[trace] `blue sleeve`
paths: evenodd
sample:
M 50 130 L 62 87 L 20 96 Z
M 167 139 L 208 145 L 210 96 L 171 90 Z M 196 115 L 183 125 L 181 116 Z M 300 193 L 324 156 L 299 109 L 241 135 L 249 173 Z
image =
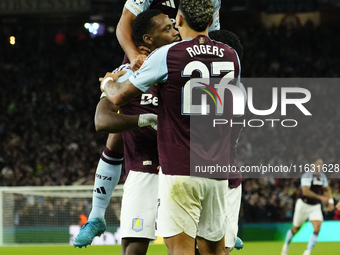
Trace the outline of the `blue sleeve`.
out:
M 119 77 L 117 77 L 119 78 L 115 81 L 121 83 L 129 79 L 129 77 L 130 77 L 132 76 L 134 72 L 130 69 L 125 69 L 126 71 L 127 72 L 123 75 Z
M 124 64 L 117 68 L 113 71 L 111 72 L 114 73 L 118 72 L 122 70 L 126 70 L 126 73 L 123 75 L 119 77 L 117 77 L 119 78 L 115 81 L 121 83 L 127 80 L 128 80 L 128 79 L 133 73 L 134 72 L 130 69 L 130 65 L 128 64 Z M 100 97 L 101 100 L 102 98 L 107 96 L 106 92 L 102 92 L 101 96 Z
M 312 183 L 313 179 L 313 173 L 311 172 L 306 172 L 308 173 L 304 173 L 301 178 L 301 186 L 308 186 L 310 187 Z
M 214 10 L 213 22 L 211 26 L 210 26 L 208 31 L 211 32 L 211 31 L 220 30 L 220 19 L 219 14 L 221 13 L 219 13 L 221 5 L 221 0 L 214 0 L 215 12 Z
M 111 72 L 113 73 L 111 74 L 116 73 L 120 71 L 125 70 L 126 70 L 126 73 L 123 75 L 119 77 L 117 77 L 119 78 L 115 81 L 121 83 L 127 80 L 133 73 L 133 71 L 131 69 L 130 64 L 124 64 L 120 66 Z
M 148 91 L 151 87 L 158 83 L 162 83 L 166 81 L 168 77 L 168 71 L 167 64 L 166 60 L 168 51 L 172 44 L 161 47 L 153 52 L 146 58 L 144 63 L 141 68 L 132 75 L 129 79 L 132 84 L 140 90 L 144 92 Z
M 142 12 L 146 10 L 150 7 L 152 0 L 127 0 L 125 4 L 125 8 L 126 8 L 132 13 L 136 16 Z

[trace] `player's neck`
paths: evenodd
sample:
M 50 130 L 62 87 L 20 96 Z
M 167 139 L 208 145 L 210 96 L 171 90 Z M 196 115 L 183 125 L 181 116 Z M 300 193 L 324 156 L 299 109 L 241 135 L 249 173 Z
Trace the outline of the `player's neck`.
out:
M 195 38 L 199 35 L 203 35 L 208 36 L 208 29 L 202 32 L 198 32 L 191 29 L 186 29 L 182 31 L 181 30 L 181 34 L 182 40 L 185 40 L 189 38 Z
M 147 47 L 151 50 L 149 51 L 152 52 L 157 48 L 155 46 L 151 45 Z

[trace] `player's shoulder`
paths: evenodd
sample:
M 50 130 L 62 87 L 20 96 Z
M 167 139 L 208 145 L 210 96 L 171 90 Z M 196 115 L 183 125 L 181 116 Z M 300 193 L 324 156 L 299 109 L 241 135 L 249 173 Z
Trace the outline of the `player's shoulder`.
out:
M 128 64 L 123 64 L 115 69 L 115 70 L 112 71 L 112 73 L 114 73 L 124 70 L 131 70 L 132 72 L 130 64 L 126 63 Z
M 326 177 L 325 173 L 321 172 L 319 173 L 321 178 L 327 179 L 327 175 Z
M 213 1 L 215 6 L 221 6 L 221 0 L 215 0 Z
M 161 47 L 156 49 L 151 53 L 149 55 L 146 59 L 146 60 L 154 56 L 154 55 L 159 56 L 159 55 L 168 54 L 166 53 L 170 50 L 169 49 L 180 43 L 182 42 L 173 42 L 173 43 L 166 45 L 165 45 Z
M 221 0 L 213 0 L 214 5 L 215 9 L 215 13 L 216 11 L 218 13 L 221 7 Z
M 123 82 L 125 81 L 134 73 L 131 68 L 130 64 L 124 64 L 120 66 L 113 71 L 111 72 L 113 73 L 120 72 L 118 71 L 126 70 L 126 73 L 118 78 L 117 81 L 118 82 Z
M 303 175 L 302 173 L 301 179 L 303 179 L 312 178 L 313 176 L 313 172 L 309 171 L 307 173 L 306 171 Z

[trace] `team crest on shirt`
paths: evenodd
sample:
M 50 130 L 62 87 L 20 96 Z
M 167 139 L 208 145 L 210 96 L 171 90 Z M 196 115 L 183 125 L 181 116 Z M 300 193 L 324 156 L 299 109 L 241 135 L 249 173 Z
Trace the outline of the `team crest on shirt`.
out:
M 133 221 L 132 226 L 132 230 L 137 231 L 135 232 L 139 232 L 143 230 L 143 219 L 139 218 L 134 218 Z
M 200 37 L 199 39 L 199 43 L 202 44 L 204 44 L 205 40 L 205 38 L 204 37 Z
M 133 0 L 135 4 L 140 5 L 141 5 L 146 1 L 144 0 Z
M 313 185 L 323 185 L 323 183 L 322 178 L 318 177 L 319 176 L 314 176 L 313 179 Z

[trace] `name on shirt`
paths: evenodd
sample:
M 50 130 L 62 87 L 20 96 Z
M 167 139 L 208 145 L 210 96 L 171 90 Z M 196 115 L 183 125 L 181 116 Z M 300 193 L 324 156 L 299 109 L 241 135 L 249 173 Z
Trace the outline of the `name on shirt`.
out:
M 217 47 L 219 46 L 204 45 L 195 45 L 191 47 L 187 47 L 186 49 L 190 56 L 191 57 L 193 57 L 197 55 L 207 54 L 211 55 L 215 55 L 219 57 L 223 57 L 224 55 L 224 51 L 225 49 Z

